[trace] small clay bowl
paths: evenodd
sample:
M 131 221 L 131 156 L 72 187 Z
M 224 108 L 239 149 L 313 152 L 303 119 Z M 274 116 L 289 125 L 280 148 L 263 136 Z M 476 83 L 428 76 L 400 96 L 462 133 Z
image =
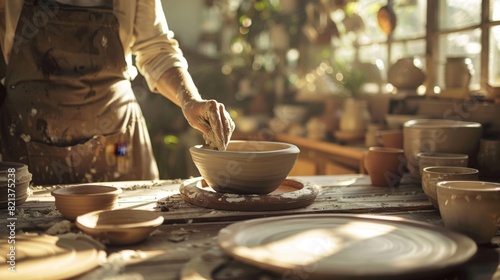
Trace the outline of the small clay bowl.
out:
M 500 212 L 500 184 L 491 182 L 481 181 L 444 181 L 437 184 L 437 197 L 439 208 L 445 227 L 464 234 L 471 238 L 479 244 L 489 244 L 499 228 Z
M 198 145 L 190 148 L 190 152 L 193 160 L 198 170 L 209 186 L 213 188 L 216 192 L 242 194 L 267 194 L 277 189 L 286 178 L 293 167 L 300 152 L 299 148 L 292 144 L 279 142 L 234 140 L 229 142 L 228 146 L 226 151 L 213 150 L 203 145 Z
M 97 239 L 103 240 L 105 242 L 114 245 L 126 245 L 135 244 L 144 241 L 156 227 L 160 226 L 164 222 L 164 217 L 155 212 L 144 210 L 122 209 L 114 210 L 94 211 L 77 217 L 75 223 L 77 227 L 85 233 Z
M 110 210 L 115 208 L 117 204 L 118 196 L 122 193 L 122 189 L 113 186 L 95 185 L 77 185 L 51 191 L 51 193 L 55 198 L 55 203 L 56 207 L 64 217 L 70 220 L 75 220 L 77 216 L 94 211 L 103 210 Z
M 468 154 L 446 153 L 430 153 L 422 152 L 417 154 L 419 169 L 422 176 L 424 167 L 437 166 L 452 166 L 467 167 L 468 163 Z

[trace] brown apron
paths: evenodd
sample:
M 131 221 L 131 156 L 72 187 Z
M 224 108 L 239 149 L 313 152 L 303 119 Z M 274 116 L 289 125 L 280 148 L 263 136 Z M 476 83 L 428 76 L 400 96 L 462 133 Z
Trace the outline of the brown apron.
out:
M 126 74 L 127 65 L 119 36 L 119 26 L 111 7 L 78 7 L 61 5 L 56 2 L 31 0 L 25 2 L 16 31 L 15 40 L 7 69 L 5 84 L 7 89 L 7 95 L 0 111 L 1 129 L 0 133 L 2 160 L 27 163 L 35 184 L 53 184 L 129 180 L 158 180 L 158 171 L 144 119 Z

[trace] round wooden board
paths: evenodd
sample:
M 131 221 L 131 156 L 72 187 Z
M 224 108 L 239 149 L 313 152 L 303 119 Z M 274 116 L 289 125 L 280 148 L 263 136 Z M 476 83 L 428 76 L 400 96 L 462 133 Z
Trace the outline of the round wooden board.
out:
M 315 199 L 319 190 L 317 186 L 311 183 L 305 183 L 290 179 L 285 179 L 279 187 L 271 193 L 266 195 L 221 193 L 215 192 L 212 188 L 208 186 L 204 179 L 200 177 L 193 180 L 189 180 L 180 185 L 180 195 L 183 200 L 194 205 L 202 207 L 220 210 L 243 211 L 270 211 L 294 209 L 310 205 Z

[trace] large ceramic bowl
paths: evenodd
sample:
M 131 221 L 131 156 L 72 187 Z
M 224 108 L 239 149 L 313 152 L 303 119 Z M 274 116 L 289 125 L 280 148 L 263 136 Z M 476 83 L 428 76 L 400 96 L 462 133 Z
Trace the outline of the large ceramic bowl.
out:
M 151 233 L 154 229 L 162 224 L 164 220 L 163 216 L 153 211 L 128 209 L 119 209 L 117 210 L 108 210 L 91 212 L 77 217 L 75 223 L 77 227 L 85 233 L 97 239 L 105 241 L 107 243 L 115 245 L 128 245 L 138 243 L 145 240 Z
M 123 191 L 119 188 L 111 186 L 97 185 L 77 185 L 55 190 L 51 193 L 55 198 L 55 205 L 64 217 L 71 220 L 75 220 L 77 216 L 91 212 L 101 210 L 110 210 L 115 208 L 117 203 L 118 197 Z
M 434 153 L 454 153 L 467 154 L 469 157 L 469 164 L 474 167 L 474 160 L 477 156 L 480 140 L 482 136 L 482 127 L 480 123 L 453 120 L 425 119 L 407 121 L 403 127 L 404 137 L 404 147 L 405 153 L 408 163 L 407 165 L 413 178 L 420 178 L 418 162 L 418 155 L 421 152 Z
M 300 151 L 295 145 L 279 142 L 257 141 L 242 141 L 236 140 L 230 142 L 226 151 L 212 150 L 203 145 L 198 145 L 190 148 L 190 153 L 195 164 L 201 175 L 208 185 L 218 192 L 245 194 L 267 194 L 275 190 L 283 181 L 287 176 L 293 167 Z
M 437 195 L 440 213 L 442 217 L 445 227 L 464 234 L 470 237 L 479 244 L 490 243 L 492 238 L 494 237 L 499 228 L 500 214 L 500 184 L 491 182 L 479 181 L 444 181 L 437 184 Z
M 31 182 L 32 176 L 28 169 L 28 166 L 22 163 L 16 162 L 0 162 L 0 208 L 6 208 L 9 206 L 9 202 L 13 205 L 18 206 L 24 203 L 27 199 L 29 195 L 29 186 Z M 15 204 L 11 203 L 15 202 Z

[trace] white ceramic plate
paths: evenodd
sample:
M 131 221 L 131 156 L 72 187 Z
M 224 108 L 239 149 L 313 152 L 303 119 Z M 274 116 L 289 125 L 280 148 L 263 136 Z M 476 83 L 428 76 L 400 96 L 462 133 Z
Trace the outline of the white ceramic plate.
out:
M 447 272 L 471 258 L 477 250 L 476 244 L 469 238 L 463 235 L 449 231 L 444 228 L 396 217 L 340 214 L 315 214 L 311 215 L 297 215 L 256 219 L 235 223 L 221 230 L 218 236 L 218 241 L 223 251 L 237 260 L 270 271 L 279 273 L 288 279 L 317 279 L 337 277 L 349 279 L 402 279 L 407 276 L 417 277 Z
M 104 251 L 97 248 L 96 244 L 84 239 L 62 238 L 46 235 L 28 235 L 17 235 L 15 244 L 8 245 L 6 242 L 0 246 L 0 279 L 67 279 L 79 275 L 96 267 L 105 259 L 106 254 Z M 9 246 L 15 246 L 15 273 L 9 271 L 10 264 L 6 262 L 12 258 L 7 254 L 11 252 Z

